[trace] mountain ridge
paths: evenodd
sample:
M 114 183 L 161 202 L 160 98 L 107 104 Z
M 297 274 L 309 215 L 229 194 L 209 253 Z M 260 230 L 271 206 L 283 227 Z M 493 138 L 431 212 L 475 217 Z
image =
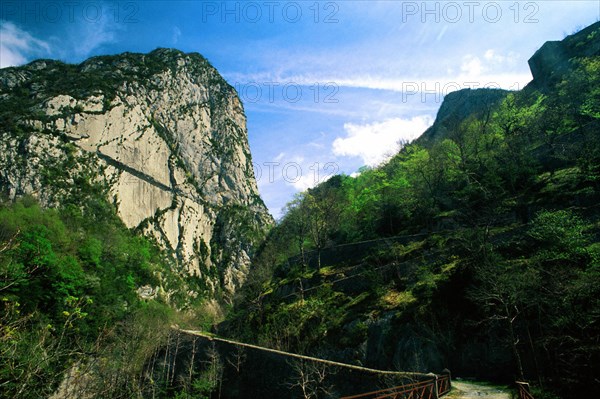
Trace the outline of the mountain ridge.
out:
M 544 91 L 559 82 L 562 77 L 573 69 L 569 61 L 574 57 L 588 57 L 600 55 L 600 41 L 596 33 L 600 25 L 600 21 L 589 26 L 560 40 L 546 42 L 527 60 L 533 79 L 522 89 L 526 92 L 537 90 Z M 496 105 L 509 94 L 510 90 L 491 88 L 480 88 L 474 89 L 466 88 L 449 93 L 445 96 L 439 109 L 433 125 L 414 141 L 415 143 L 429 147 L 434 143 L 441 140 L 446 134 L 469 116 L 479 116 Z
M 58 206 L 78 188 L 68 185 L 83 174 L 103 182 L 119 216 L 127 226 L 154 238 L 161 247 L 172 254 L 186 272 L 203 280 L 212 294 L 230 297 L 244 281 L 253 249 L 272 220 L 258 193 L 247 140 L 246 121 L 242 104 L 235 91 L 200 54 L 170 49 L 157 49 L 147 54 L 135 53 L 93 57 L 75 65 L 46 60 L 36 60 L 24 66 L 0 69 L 0 117 L 3 122 L 1 133 L 4 144 L 0 150 L 0 188 L 11 200 L 26 194 L 34 194 L 46 206 Z M 235 231 L 242 220 L 247 221 L 253 231 L 247 238 Z M 68 160 L 69 153 L 89 158 L 83 165 L 72 158 L 69 165 L 57 166 L 57 162 Z

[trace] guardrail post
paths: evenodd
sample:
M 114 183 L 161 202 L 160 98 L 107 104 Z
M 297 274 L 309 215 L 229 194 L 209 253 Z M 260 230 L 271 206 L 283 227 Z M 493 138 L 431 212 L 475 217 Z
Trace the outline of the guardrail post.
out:
M 431 383 L 427 384 L 426 388 L 428 385 L 430 388 L 430 393 L 429 398 L 431 398 L 432 397 L 431 392 L 433 395 L 433 398 L 438 399 L 439 399 L 438 388 L 438 375 L 433 373 L 430 373 L 427 375 L 431 377 Z M 425 394 L 425 391 L 422 393 Z
M 516 383 L 518 390 L 518 394 L 520 399 L 533 399 L 533 397 L 530 392 L 530 388 L 529 383 L 526 382 L 516 381 Z
M 448 384 L 449 390 L 451 387 L 451 372 L 450 370 L 446 368 L 447 369 L 442 370 L 441 374 L 444 374 L 448 376 Z

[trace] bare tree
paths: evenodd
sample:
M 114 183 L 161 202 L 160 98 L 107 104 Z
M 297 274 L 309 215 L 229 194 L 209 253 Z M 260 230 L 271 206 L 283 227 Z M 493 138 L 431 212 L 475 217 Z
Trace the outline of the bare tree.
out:
M 333 386 L 327 383 L 327 379 L 329 375 L 335 374 L 336 370 L 335 368 L 326 364 L 302 359 L 298 359 L 287 363 L 292 367 L 293 379 L 288 383 L 288 387 L 293 390 L 299 390 L 303 399 L 307 399 L 330 398 L 334 396 Z
M 233 366 L 238 374 L 240 373 L 242 366 L 245 362 L 247 357 L 247 355 L 245 351 L 245 348 L 240 345 L 237 345 L 234 353 L 227 357 L 227 362 L 232 366 Z
M 220 399 L 222 386 L 222 378 L 224 367 L 221 357 L 216 347 L 216 344 L 213 342 L 206 352 L 207 359 L 204 363 L 206 368 L 201 379 L 208 383 L 206 385 L 207 390 L 213 392 L 216 390 L 218 391 L 218 396 Z M 209 393 L 211 392 L 204 392 Z
M 506 338 L 513 354 L 517 370 L 518 379 L 524 380 L 523 367 L 519 348 L 520 344 L 520 338 L 516 328 L 522 316 L 524 305 L 521 300 L 526 283 L 524 280 L 528 277 L 508 272 L 506 265 L 501 264 L 497 261 L 490 261 L 476 267 L 476 276 L 479 284 L 469 292 L 470 298 L 480 304 L 488 314 L 484 322 L 492 323 L 499 322 L 506 330 Z

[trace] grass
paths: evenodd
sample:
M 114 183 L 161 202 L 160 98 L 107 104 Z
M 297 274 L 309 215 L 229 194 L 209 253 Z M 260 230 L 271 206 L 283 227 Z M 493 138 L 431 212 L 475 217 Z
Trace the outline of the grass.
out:
M 388 310 L 393 309 L 413 303 L 416 299 L 410 291 L 405 291 L 401 292 L 391 289 L 384 295 L 380 299 L 380 303 L 383 308 Z

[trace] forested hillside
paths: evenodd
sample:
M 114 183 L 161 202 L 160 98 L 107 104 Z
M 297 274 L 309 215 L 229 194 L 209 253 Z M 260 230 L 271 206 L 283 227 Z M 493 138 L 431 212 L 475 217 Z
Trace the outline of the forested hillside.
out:
M 130 397 L 140 392 L 143 366 L 166 340 L 171 322 L 199 321 L 189 309 L 185 317 L 177 313 L 176 308 L 185 306 L 201 308 L 203 298 L 190 299 L 185 296 L 188 291 L 196 289 L 190 280 L 174 271 L 177 266 L 150 241 L 129 231 L 117 217 L 113 207 L 104 201 L 88 198 L 77 206 L 70 204 L 59 210 L 41 208 L 33 198 L 25 197 L 16 203 L 0 203 L 0 295 L 2 311 L 0 321 L 0 396 L 8 398 L 37 398 L 50 396 L 64 377 L 64 373 L 71 367 L 69 389 L 79 389 L 79 394 L 92 394 L 96 397 Z
M 551 397 L 577 398 L 599 395 L 600 337 L 600 102 L 600 26 L 599 22 L 562 41 L 545 45 L 530 61 L 534 79 L 523 91 L 465 90 L 447 95 L 434 126 L 382 166 L 362 169 L 357 177 L 337 176 L 295 197 L 264 244 L 228 321 L 221 326 L 221 332 L 249 342 L 384 369 L 435 371 L 448 366 L 456 375 L 511 381 L 522 378 L 536 384 L 536 398 Z

